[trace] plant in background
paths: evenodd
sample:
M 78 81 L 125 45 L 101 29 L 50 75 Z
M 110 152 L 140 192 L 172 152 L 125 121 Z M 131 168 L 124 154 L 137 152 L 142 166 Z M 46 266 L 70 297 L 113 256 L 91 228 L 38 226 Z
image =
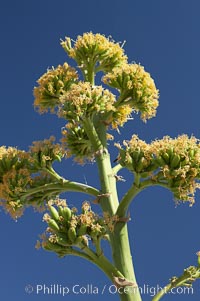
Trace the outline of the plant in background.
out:
M 139 113 L 143 122 L 155 116 L 158 105 L 159 92 L 155 85 L 154 81 L 141 65 L 129 63 L 122 46 L 100 34 L 94 34 L 90 32 L 78 37 L 72 46 L 71 39 L 67 37 L 61 44 L 68 56 L 77 62 L 77 70 L 66 63 L 55 68 L 49 69 L 38 81 L 38 85 L 34 89 L 34 105 L 39 113 L 51 112 L 55 114 L 65 122 L 60 143 L 55 143 L 55 138 L 51 137 L 43 141 L 35 141 L 27 152 L 10 147 L 0 147 L 0 190 L 1 206 L 15 219 L 22 215 L 26 207 L 30 206 L 45 211 L 43 219 L 47 224 L 47 229 L 36 245 L 48 251 L 54 252 L 60 257 L 71 255 L 79 256 L 97 265 L 117 287 L 121 300 L 132 301 L 139 301 L 141 298 L 135 276 L 129 244 L 127 227 L 129 206 L 137 194 L 148 187 L 157 185 L 165 187 L 171 191 L 177 203 L 182 202 L 188 202 L 191 207 L 194 202 L 195 192 L 200 186 L 200 141 L 192 136 L 183 135 L 173 139 L 167 136 L 162 139 L 147 143 L 134 134 L 129 141 L 123 141 L 122 145 L 114 144 L 120 152 L 112 167 L 108 144 L 108 140 L 114 138 L 109 131 L 119 130 L 130 118 L 132 114 Z M 77 163 L 86 164 L 90 161 L 97 164 L 99 180 L 98 188 L 66 179 L 55 171 L 53 163 L 72 156 Z M 162 296 L 173 288 L 181 286 L 191 286 L 193 282 L 200 277 L 200 253 L 197 252 L 198 260 L 197 265 L 188 267 L 180 277 L 172 277 L 169 284 L 154 297 L 154 301 L 159 300 Z M 70 208 L 65 199 L 61 199 L 60 194 L 69 191 L 80 192 L 94 197 L 93 206 L 87 201 L 83 202 L 81 212 L 74 208 Z M 127 169 L 133 174 L 134 180 L 126 194 L 119 201 L 117 190 L 117 181 L 121 179 L 119 172 L 123 167 Z M 112 250 L 112 262 L 107 258 L 102 247 L 102 240 L 106 240 Z M 98 72 L 102 73 L 102 85 L 96 85 L 95 77 Z M 92 207 L 98 205 L 101 209 L 97 215 Z

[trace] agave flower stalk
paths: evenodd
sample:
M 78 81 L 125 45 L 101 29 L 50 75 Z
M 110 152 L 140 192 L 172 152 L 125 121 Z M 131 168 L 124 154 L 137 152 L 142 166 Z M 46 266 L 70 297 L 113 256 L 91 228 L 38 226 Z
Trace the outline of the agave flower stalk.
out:
M 34 107 L 40 113 L 53 113 L 64 120 L 64 125 L 62 129 L 62 137 L 59 143 L 55 143 L 55 137 L 34 142 L 27 152 L 11 147 L 0 146 L 0 205 L 15 219 L 20 217 L 28 206 L 45 211 L 43 219 L 47 224 L 47 229 L 41 236 L 35 247 L 56 253 L 61 258 L 68 255 L 77 256 L 89 261 L 99 267 L 117 288 L 121 301 L 142 301 L 139 286 L 136 279 L 128 235 L 129 207 L 134 198 L 143 190 L 151 186 L 159 185 L 171 191 L 176 203 L 188 202 L 191 207 L 195 200 L 195 191 L 200 188 L 200 144 L 198 139 L 193 136 L 182 135 L 173 139 L 168 136 L 148 143 L 142 140 L 135 134 L 128 140 L 115 144 L 119 153 L 117 159 L 112 158 L 112 150 L 109 146 L 108 140 L 114 139 L 110 132 L 119 131 L 134 113 L 139 113 L 141 120 L 145 122 L 156 115 L 158 105 L 159 92 L 150 74 L 139 64 L 129 64 L 122 45 L 100 34 L 94 34 L 90 32 L 78 37 L 74 43 L 68 36 L 60 42 L 68 56 L 76 61 L 78 68 L 73 68 L 67 63 L 48 70 L 38 81 L 38 85 L 34 89 Z M 86 165 L 89 160 L 96 164 L 98 169 L 97 182 L 97 187 L 82 183 L 76 182 L 57 173 L 54 167 L 54 162 L 62 160 L 73 156 L 75 162 Z M 172 289 L 181 286 L 191 286 L 194 281 L 200 278 L 200 257 L 198 252 L 198 264 L 185 269 L 180 277 L 172 277 L 169 284 L 154 297 L 152 301 L 158 301 L 168 292 Z M 83 202 L 80 213 L 76 207 L 70 208 L 66 200 L 60 198 L 60 193 L 77 192 L 94 198 L 93 202 L 101 207 L 101 213 L 95 213 L 89 202 Z M 123 179 L 118 174 L 122 168 L 126 168 L 133 176 L 134 180 L 123 196 L 119 200 L 117 181 Z M 106 240 L 112 252 L 112 260 L 108 259 L 102 246 L 102 240 Z M 95 80 L 98 72 L 103 73 L 101 85 Z

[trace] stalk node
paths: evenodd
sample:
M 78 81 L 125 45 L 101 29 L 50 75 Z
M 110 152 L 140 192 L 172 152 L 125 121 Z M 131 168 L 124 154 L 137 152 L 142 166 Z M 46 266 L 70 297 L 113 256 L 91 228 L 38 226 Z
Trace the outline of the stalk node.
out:
M 134 282 L 130 281 L 125 278 L 113 276 L 113 282 L 116 286 L 116 287 L 120 288 L 123 287 L 121 288 L 128 286 L 134 287 L 138 287 L 138 285 Z
M 123 176 L 117 175 L 115 174 L 114 176 L 117 182 L 118 181 L 126 182 L 126 181 Z
M 130 215 L 130 211 L 126 217 L 119 217 L 117 221 L 118 224 L 118 222 L 122 222 L 126 223 L 131 220 Z

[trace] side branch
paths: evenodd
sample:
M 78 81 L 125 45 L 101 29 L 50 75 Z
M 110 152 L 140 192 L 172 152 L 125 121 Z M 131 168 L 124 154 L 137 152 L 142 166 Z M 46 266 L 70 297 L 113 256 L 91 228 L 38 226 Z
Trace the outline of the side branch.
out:
M 153 179 L 148 179 L 144 181 L 140 182 L 140 178 L 139 175 L 136 174 L 135 176 L 135 180 L 133 184 L 124 196 L 121 201 L 119 205 L 117 210 L 116 215 L 120 217 L 124 217 L 126 214 L 129 206 L 134 198 L 143 190 L 148 187 L 153 186 L 160 186 L 169 189 L 168 185 L 164 183 L 154 181 Z
M 156 294 L 152 300 L 153 301 L 158 301 L 166 294 L 171 290 L 175 288 L 182 287 L 182 286 L 191 288 L 194 281 L 198 279 L 200 279 L 200 266 L 191 266 L 187 268 L 185 268 L 183 274 L 179 277 L 177 277 L 175 276 L 170 279 L 170 283 L 167 285 L 160 291 Z
M 59 194 L 60 193 L 69 191 L 74 192 L 80 192 L 97 197 L 100 193 L 101 192 L 97 189 L 91 186 L 81 183 L 76 182 L 72 182 L 68 180 L 63 180 L 56 183 L 53 183 L 45 184 L 41 186 L 29 189 L 29 190 L 22 195 L 21 199 L 25 202 L 26 198 L 38 193 L 52 193 L 54 190 L 54 192 Z
M 133 199 L 142 189 L 135 185 L 135 183 L 133 183 L 133 184 L 126 194 L 125 194 L 120 203 L 117 210 L 116 215 L 120 217 L 124 217 L 125 216 L 129 206 Z

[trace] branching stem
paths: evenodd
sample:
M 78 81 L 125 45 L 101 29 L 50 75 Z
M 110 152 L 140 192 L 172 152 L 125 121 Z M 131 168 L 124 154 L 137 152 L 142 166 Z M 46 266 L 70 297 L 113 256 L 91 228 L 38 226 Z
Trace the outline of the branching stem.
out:
M 96 197 L 98 196 L 100 192 L 95 188 L 91 186 L 88 186 L 88 185 L 76 182 L 72 182 L 67 180 L 63 180 L 56 183 L 53 183 L 45 184 L 41 186 L 33 188 L 30 189 L 21 196 L 22 201 L 31 196 L 38 193 L 44 193 L 49 192 L 50 194 L 53 190 L 54 191 L 58 193 L 70 191 L 73 192 L 81 192 L 87 194 L 92 195 Z

